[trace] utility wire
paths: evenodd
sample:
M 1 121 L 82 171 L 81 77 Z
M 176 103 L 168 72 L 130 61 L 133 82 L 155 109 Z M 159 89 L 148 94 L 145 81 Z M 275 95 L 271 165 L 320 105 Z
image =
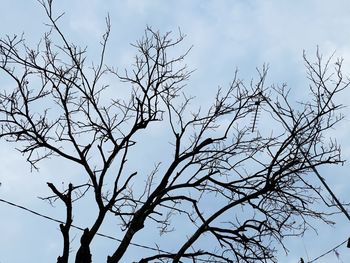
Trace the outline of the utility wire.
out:
M 316 175 L 328 192 L 331 196 L 334 201 L 336 202 L 337 206 L 340 210 L 347 218 L 350 222 L 350 215 L 328 185 L 327 184 L 325 180 L 320 174 L 316 168 L 310 161 L 307 155 L 302 148 L 297 138 L 295 138 L 298 147 L 301 153 L 312 170 Z M 269 106 L 276 114 L 279 118 L 284 124 L 289 133 L 292 134 L 293 132 L 277 110 L 275 108 L 269 101 L 266 97 L 265 100 Z
M 33 210 L 25 207 L 6 200 L 0 198 L 0 202 L 2 202 L 14 207 L 21 209 L 40 217 L 59 223 L 64 224 L 64 222 L 62 221 L 51 217 L 40 213 Z M 142 248 L 159 252 L 171 254 L 170 252 L 156 248 L 139 244 L 138 243 L 130 242 L 131 245 Z M 96 233 L 96 235 L 113 240 L 120 242 L 123 240 L 104 234 L 100 233 Z M 84 231 L 84 228 L 75 225 L 71 225 L 72 227 L 81 231 Z
M 338 207 L 343 213 L 347 218 L 350 222 L 350 216 L 349 214 L 342 204 L 330 188 L 327 184 L 325 180 L 320 174 L 317 169 L 313 166 L 311 164 L 309 160 L 306 156 L 304 152 L 302 151 L 301 151 L 304 156 L 306 159 L 309 165 L 311 165 L 311 167 L 313 171 L 316 175 L 327 190 L 330 195 L 331 195 L 333 199 L 336 203 Z
M 337 197 L 328 185 L 325 180 L 320 174 L 316 168 L 316 167 L 312 165 L 307 155 L 300 146 L 300 145 L 297 139 L 296 140 L 297 144 L 300 151 L 307 162 L 308 164 L 326 189 L 336 203 L 341 212 L 346 216 L 349 221 L 350 221 L 350 216 L 348 212 L 344 207 Z M 270 107 L 277 115 L 284 124 L 288 131 L 292 134 L 292 130 L 291 129 L 271 103 L 265 97 L 265 100 Z M 314 262 L 317 260 L 330 253 L 342 245 L 349 241 L 350 241 L 350 238 L 331 249 L 314 259 L 307 262 L 310 263 Z
M 35 215 L 46 219 L 52 221 L 62 224 L 64 224 L 64 222 L 60 220 L 51 217 L 40 213 L 28 208 L 0 198 L 0 202 L 4 203 L 9 205 L 26 211 Z M 141 248 L 150 250 L 155 251 L 159 253 L 160 252 L 168 254 L 172 253 L 161 249 L 143 245 L 137 243 L 131 242 L 130 243 L 130 244 L 136 247 L 140 247 Z M 120 242 L 123 240 L 108 235 L 97 232 L 96 235 L 109 239 Z M 71 227 L 77 229 L 84 232 L 84 228 L 77 226 L 72 224 Z M 198 261 L 205 262 L 213 262 L 215 261 L 206 260 L 198 258 L 197 259 Z M 220 261 L 216 261 L 214 262 L 218 262 Z
M 321 258 L 332 252 L 336 249 L 343 245 L 344 244 L 348 241 L 348 239 L 344 241 L 336 246 L 329 250 L 317 257 L 312 260 L 307 262 L 307 263 L 311 263 L 316 261 Z
M 55 222 L 64 224 L 64 222 L 60 220 L 51 217 L 40 213 L 33 210 L 6 200 L 0 198 L 0 202 L 2 202 L 14 207 L 24 210 L 35 215 Z M 307 263 L 312 263 L 332 252 L 344 244 L 348 241 L 348 239 L 334 247 L 317 257 L 310 261 L 307 261 Z M 131 245 L 142 248 L 154 251 L 171 254 L 170 253 L 170 252 L 156 248 L 143 245 L 132 242 L 130 242 Z M 113 240 L 120 242 L 121 242 L 121 240 L 117 238 L 104 234 L 98 232 L 96 235 Z M 72 227 L 81 231 L 84 231 L 84 228 L 71 224 Z

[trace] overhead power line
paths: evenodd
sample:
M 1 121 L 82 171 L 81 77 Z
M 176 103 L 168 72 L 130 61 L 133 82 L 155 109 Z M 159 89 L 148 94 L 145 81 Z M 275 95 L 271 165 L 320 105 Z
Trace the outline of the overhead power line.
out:
M 64 224 L 64 222 L 60 220 L 54 218 L 35 211 L 26 207 L 17 204 L 0 198 L 0 202 L 4 203 L 9 205 L 26 211 L 35 215 L 43 218 L 57 223 Z M 349 245 L 350 241 L 350 238 L 345 240 L 339 244 L 325 252 L 312 260 L 307 262 L 307 263 L 311 263 L 315 262 L 321 258 L 334 251 L 338 248 L 344 244 L 348 242 Z M 170 253 L 170 252 L 156 248 L 139 244 L 138 243 L 130 242 L 131 245 L 142 248 L 154 251 L 171 254 Z M 96 235 L 116 241 L 121 242 L 121 239 L 116 238 L 112 236 L 104 234 L 98 232 Z M 84 232 L 84 228 L 77 226 L 72 224 L 71 226 L 76 229 Z M 200 258 L 199 261 L 203 261 Z
M 325 188 L 337 205 L 337 206 L 340 210 L 347 218 L 350 222 L 350 215 L 343 205 L 339 200 L 332 190 L 327 184 L 325 180 L 320 174 L 316 168 L 311 162 L 308 157 L 306 153 L 301 146 L 300 142 L 296 137 L 295 139 L 298 147 L 301 153 L 308 164 L 317 177 L 321 182 Z M 266 101 L 268 105 L 277 115 L 284 124 L 286 128 L 290 134 L 294 134 L 292 130 L 281 116 L 280 114 L 275 108 L 269 101 L 266 97 L 263 101 Z
M 348 240 L 347 238 L 346 240 L 334 247 L 325 252 L 319 256 L 310 261 L 306 262 L 308 263 L 312 263 L 325 256 L 330 253 L 334 251 L 338 248 L 349 241 Z
M 64 222 L 60 220 L 54 218 L 35 211 L 26 207 L 17 204 L 0 198 L 0 202 L 4 203 L 19 209 L 24 210 L 30 213 L 48 220 L 62 224 L 64 224 Z M 141 248 L 150 250 L 155 251 L 159 253 L 160 252 L 168 254 L 172 254 L 172 253 L 161 249 L 144 245 L 139 244 L 134 242 L 130 242 L 130 245 Z M 96 235 L 109 239 L 119 242 L 123 241 L 122 240 L 108 235 L 97 232 Z M 84 228 L 77 226 L 72 224 L 71 227 L 77 229 L 84 232 Z M 197 258 L 198 261 L 203 262 L 221 262 L 219 261 L 213 261 Z
M 62 221 L 51 217 L 40 213 L 28 208 L 0 198 L 0 202 L 2 202 L 14 207 L 24 210 L 35 215 L 46 219 L 52 221 L 63 224 L 65 223 Z M 170 252 L 156 248 L 139 244 L 138 243 L 130 242 L 131 245 L 142 248 L 159 252 L 166 253 L 170 254 Z M 104 234 L 98 232 L 96 235 L 113 240 L 120 242 L 123 240 L 116 238 L 115 237 Z M 84 231 L 84 228 L 75 225 L 71 225 L 72 227 L 81 231 Z

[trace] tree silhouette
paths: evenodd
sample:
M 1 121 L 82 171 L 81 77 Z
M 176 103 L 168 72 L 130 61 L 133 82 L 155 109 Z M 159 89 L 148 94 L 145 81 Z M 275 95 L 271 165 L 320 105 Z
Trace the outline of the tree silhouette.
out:
M 61 201 L 66 207 L 65 223 L 60 225 L 63 241 L 63 251 L 56 261 L 60 263 L 68 262 L 69 257 L 75 255 L 75 262 L 92 262 L 90 246 L 109 213 L 115 216 L 116 225 L 123 233 L 121 241 L 108 257 L 107 262 L 124 262 L 123 257 L 136 235 L 144 229 L 146 224 L 160 230 L 160 234 L 165 236 L 184 225 L 190 226 L 188 232 L 181 231 L 183 243 L 175 243 L 169 252 L 158 243 L 159 251 L 151 255 L 139 255 L 138 262 L 218 262 L 256 262 L 277 261 L 274 257 L 276 243 L 282 244 L 285 236 L 303 234 L 311 219 L 319 219 L 329 223 L 328 216 L 331 209 L 325 210 L 316 204 L 322 203 L 332 207 L 311 174 L 314 168 L 325 165 L 342 163 L 339 147 L 335 141 L 325 137 L 327 132 L 344 117 L 338 111 L 343 107 L 335 102 L 334 97 L 350 84 L 342 74 L 342 60 L 337 60 L 330 71 L 331 59 L 324 61 L 318 52 L 314 63 L 304 56 L 310 87 L 310 100 L 295 103 L 290 99 L 289 90 L 285 85 L 265 87 L 265 81 L 268 70 L 265 66 L 260 70 L 258 80 L 247 85 L 235 73 L 232 83 L 226 90 L 220 88 L 208 110 L 191 110 L 192 97 L 184 95 L 185 84 L 192 73 L 183 62 L 189 50 L 178 56 L 173 55 L 184 38 L 181 31 L 174 40 L 169 33 L 164 34 L 147 27 L 144 36 L 133 45 L 137 53 L 131 67 L 122 73 L 105 64 L 106 47 L 110 33 L 110 20 L 106 19 L 107 29 L 102 39 L 99 61 L 90 67 L 87 62 L 86 50 L 70 42 L 58 25 L 59 17 L 52 11 L 52 0 L 41 0 L 49 21 L 49 30 L 36 47 L 30 48 L 20 36 L 7 37 L 0 39 L 0 67 L 3 73 L 12 78 L 14 85 L 12 90 L 3 90 L 0 94 L 0 111 L 1 137 L 18 145 L 33 169 L 37 169 L 40 161 L 49 157 L 70 161 L 83 168 L 85 184 L 70 183 L 64 191 L 52 183 L 47 183 L 53 194 L 45 199 L 51 202 Z M 155 129 L 155 124 L 162 122 L 169 135 L 172 151 L 160 153 L 167 156 L 156 164 L 154 170 L 147 173 L 130 154 L 144 135 L 143 131 Z M 71 231 L 74 213 L 79 215 L 79 210 L 74 210 L 73 204 L 91 194 L 98 212 L 93 224 L 86 227 L 81 236 L 80 246 L 74 255 L 71 249 Z M 110 99 L 109 87 L 103 81 L 104 76 L 111 76 L 130 86 L 128 97 L 114 92 Z M 215 200 L 215 206 L 207 206 Z M 202 245 L 205 239 L 210 245 Z

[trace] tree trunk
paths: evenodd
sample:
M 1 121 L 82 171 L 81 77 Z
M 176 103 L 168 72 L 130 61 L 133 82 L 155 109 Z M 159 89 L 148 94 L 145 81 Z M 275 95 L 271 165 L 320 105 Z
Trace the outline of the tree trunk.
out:
M 92 261 L 92 257 L 90 251 L 89 242 L 88 240 L 89 230 L 90 229 L 86 228 L 81 238 L 81 245 L 76 255 L 75 263 L 91 263 Z

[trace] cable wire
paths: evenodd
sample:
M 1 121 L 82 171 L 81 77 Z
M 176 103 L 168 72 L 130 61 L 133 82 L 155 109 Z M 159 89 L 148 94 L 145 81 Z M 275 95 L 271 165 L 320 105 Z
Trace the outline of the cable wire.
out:
M 349 240 L 347 238 L 346 240 L 336 246 L 329 250 L 317 257 L 312 260 L 307 262 L 307 263 L 311 263 L 316 261 L 321 258 L 332 252 L 336 249 L 343 245 L 344 244 Z
M 14 207 L 24 210 L 35 215 L 46 219 L 55 222 L 59 223 L 64 224 L 64 222 L 60 220 L 51 217 L 40 213 L 28 208 L 0 198 L 0 202 L 2 202 Z M 310 261 L 307 261 L 307 263 L 312 263 L 332 252 L 344 244 L 349 240 L 347 238 L 346 240 L 342 242 L 336 246 L 330 249 L 324 253 Z M 170 253 L 170 252 L 156 248 L 139 244 L 138 243 L 130 242 L 131 245 L 142 248 L 154 251 L 171 254 Z M 108 235 L 97 232 L 96 235 L 116 241 L 120 242 L 123 240 Z M 72 224 L 71 227 L 77 229 L 84 232 L 84 228 L 77 226 Z M 201 261 L 203 260 L 198 259 Z
M 60 220 L 51 217 L 40 213 L 28 208 L 0 198 L 0 202 L 2 202 L 9 205 L 26 211 L 35 215 L 46 219 L 52 221 L 62 224 L 64 224 L 64 222 Z M 141 248 L 163 253 L 171 254 L 172 253 L 158 248 L 148 246 L 139 244 L 138 243 L 130 242 L 130 245 Z M 96 235 L 109 239 L 120 242 L 123 240 L 108 235 L 97 232 Z M 77 226 L 72 224 L 71 227 L 77 229 L 84 232 L 84 228 Z M 213 262 L 215 261 L 206 260 L 198 258 L 197 259 L 198 261 L 203 262 Z M 218 262 L 220 261 L 216 261 L 214 262 Z
M 6 200 L 0 198 L 0 202 L 2 202 L 14 207 L 24 210 L 35 215 L 46 219 L 52 221 L 63 224 L 65 223 L 62 221 L 51 217 L 40 213 L 33 210 Z M 170 254 L 170 252 L 156 248 L 139 244 L 138 243 L 130 242 L 131 245 L 142 248 L 159 252 L 166 253 Z M 113 240 L 120 242 L 123 240 L 104 234 L 98 232 L 96 235 Z M 81 231 L 84 231 L 84 228 L 71 224 L 73 225 L 70 226 Z

